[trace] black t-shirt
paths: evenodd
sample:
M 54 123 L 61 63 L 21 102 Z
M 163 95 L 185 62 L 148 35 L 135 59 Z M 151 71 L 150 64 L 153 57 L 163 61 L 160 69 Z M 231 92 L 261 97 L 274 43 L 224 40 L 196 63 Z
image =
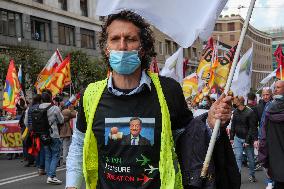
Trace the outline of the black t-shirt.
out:
M 93 124 L 93 131 L 98 143 L 99 165 L 99 179 L 97 188 L 102 189 L 121 188 L 126 189 L 143 188 L 151 189 L 160 188 L 159 167 L 161 135 L 161 111 L 156 90 L 152 82 L 150 91 L 145 85 L 143 92 L 129 96 L 115 96 L 105 89 L 103 93 L 97 108 Z M 170 78 L 160 77 L 160 80 L 170 113 L 171 117 L 171 124 L 173 130 L 186 126 L 192 118 L 192 113 L 188 110 L 180 85 Z M 130 134 L 129 122 L 132 117 L 138 117 L 142 122 L 142 128 L 137 138 Z M 86 124 L 84 112 L 81 101 L 81 106 L 78 113 L 77 128 L 82 132 L 86 132 Z M 114 130 L 113 134 L 110 130 Z

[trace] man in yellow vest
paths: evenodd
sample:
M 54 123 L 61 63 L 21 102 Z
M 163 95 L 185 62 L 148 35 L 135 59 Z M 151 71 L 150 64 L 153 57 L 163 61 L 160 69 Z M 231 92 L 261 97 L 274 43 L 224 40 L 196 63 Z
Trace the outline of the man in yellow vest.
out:
M 99 42 L 102 54 L 111 71 L 109 78 L 89 85 L 81 98 L 76 127 L 73 136 L 67 161 L 67 175 L 66 188 L 70 189 L 79 188 L 84 176 L 87 189 L 133 189 L 137 188 L 150 189 L 166 189 L 183 188 L 179 166 L 175 152 L 172 131 L 185 127 L 193 120 L 192 114 L 187 107 L 180 85 L 172 79 L 147 72 L 151 60 L 156 54 L 154 50 L 154 40 L 150 26 L 142 17 L 130 11 L 123 11 L 116 14 L 110 15 L 102 27 L 101 37 Z M 124 135 L 129 133 L 129 119 L 135 116 L 142 121 L 143 127 L 141 134 L 149 140 L 151 145 L 121 145 L 121 143 L 108 143 L 109 134 L 114 125 Z M 230 96 L 217 100 L 210 109 L 206 121 L 202 126 L 206 125 L 209 130 L 214 128 L 215 119 L 221 119 L 222 125 L 229 121 L 231 114 Z M 136 143 L 135 139 L 131 142 Z

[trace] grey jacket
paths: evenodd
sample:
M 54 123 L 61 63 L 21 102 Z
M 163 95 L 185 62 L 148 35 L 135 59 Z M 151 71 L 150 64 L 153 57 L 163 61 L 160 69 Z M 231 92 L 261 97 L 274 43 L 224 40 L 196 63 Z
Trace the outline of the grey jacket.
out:
M 50 107 L 47 112 L 48 119 L 51 126 L 50 136 L 53 138 L 60 138 L 59 134 L 58 125 L 64 123 L 64 118 L 59 108 L 60 107 L 53 105 L 55 106 Z M 42 109 L 46 108 L 52 103 L 43 103 L 39 105 L 39 108 Z

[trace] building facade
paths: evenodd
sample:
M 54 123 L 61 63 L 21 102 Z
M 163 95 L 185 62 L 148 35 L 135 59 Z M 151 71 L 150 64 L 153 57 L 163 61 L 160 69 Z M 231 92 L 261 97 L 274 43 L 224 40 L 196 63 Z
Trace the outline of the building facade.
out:
M 167 58 L 169 57 L 177 51 L 180 46 L 175 42 L 168 36 L 160 31 L 154 27 L 152 27 L 155 39 L 155 50 L 157 54 L 156 58 L 158 63 L 159 68 L 162 69 Z M 183 48 L 183 53 L 184 59 L 187 63 L 186 74 L 185 73 L 186 76 L 193 72 L 197 69 L 200 59 L 200 57 L 202 53 L 203 44 L 201 40 L 197 38 L 191 47 L 187 48 Z
M 272 40 L 271 36 L 267 33 L 260 31 L 253 27 L 254 26 L 249 25 L 241 50 L 241 54 L 244 54 L 247 50 L 253 46 L 253 62 L 252 85 L 252 89 L 256 90 L 262 87 L 260 81 L 264 78 L 270 73 L 272 72 Z M 232 46 L 236 45 L 240 37 L 241 31 L 244 23 L 244 19 L 238 15 L 232 15 L 230 16 L 220 16 L 215 25 L 213 36 L 215 40 L 219 39 L 219 41 L 228 45 Z M 271 84 L 273 82 L 268 82 L 267 86 Z
M 96 0 L 24 0 L 1 0 L 0 5 L 0 49 L 10 45 L 17 46 L 29 46 L 44 51 L 47 58 L 58 48 L 60 51 L 79 50 L 79 49 L 91 56 L 99 56 L 99 49 L 97 43 L 98 35 L 101 29 L 102 19 L 95 15 L 96 4 Z M 160 68 L 162 68 L 166 59 L 174 53 L 179 47 L 171 38 L 164 34 L 154 27 L 152 27 L 156 41 L 155 44 L 155 49 L 157 53 L 157 59 Z M 183 50 L 185 59 L 188 59 L 188 71 L 191 72 L 197 68 L 202 48 L 202 44 L 200 40 L 196 40 L 192 47 Z
M 97 40 L 97 35 L 100 30 L 100 22 L 98 17 L 94 13 L 96 4 L 95 1 L 87 0 L 72 0 L 72 2 L 67 0 L 2 0 L 0 3 L 0 45 L 3 47 L 11 45 L 16 46 L 29 46 L 43 51 L 48 58 L 57 48 L 62 51 L 75 50 L 82 50 L 92 56 L 98 56 L 98 49 L 96 44 Z

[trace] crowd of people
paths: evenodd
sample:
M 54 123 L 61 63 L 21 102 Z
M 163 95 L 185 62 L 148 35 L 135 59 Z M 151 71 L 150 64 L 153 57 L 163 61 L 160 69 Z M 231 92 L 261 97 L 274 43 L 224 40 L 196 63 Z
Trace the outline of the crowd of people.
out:
M 283 165 L 277 162 L 282 162 L 282 158 L 284 158 L 283 147 L 283 124 L 282 114 L 284 103 L 284 81 L 276 81 L 274 91 L 269 87 L 264 87 L 261 91 L 261 96 L 258 100 L 256 94 L 251 92 L 246 95 L 248 96 L 235 96 L 233 99 L 233 105 L 231 123 L 227 126 L 228 135 L 234 151 L 236 161 L 240 172 L 243 166 L 248 166 L 249 170 L 249 181 L 253 183 L 257 181 L 255 175 L 255 171 L 261 170 L 265 171 L 267 179 L 265 181 L 267 186 L 266 189 L 279 188 L 284 188 L 283 181 Z M 193 111 L 195 116 L 197 116 L 209 110 L 213 101 L 215 100 L 215 95 L 209 95 L 211 96 L 206 96 L 197 104 L 192 103 L 189 99 L 187 102 L 189 108 Z
M 76 127 L 72 129 L 69 123 L 70 119 L 77 116 L 73 107 L 64 107 L 57 99 L 54 103 L 50 91 L 44 90 L 41 95 L 34 96 L 32 105 L 21 104 L 22 110 L 20 122 L 23 131 L 27 128 L 30 132 L 24 144 L 24 153 L 30 166 L 35 160 L 39 175 L 47 175 L 47 184 L 59 184 L 63 182 L 56 177 L 56 170 L 62 149 L 63 161 L 67 166 L 66 179 L 66 189 L 80 188 L 84 177 L 87 189 L 104 188 L 123 188 L 127 189 L 138 188 L 175 188 L 198 189 L 207 188 L 230 189 L 239 189 L 241 184 L 241 171 L 244 161 L 248 161 L 249 173 L 249 181 L 256 182 L 255 171 L 257 165 L 263 167 L 267 174 L 267 188 L 284 189 L 284 183 L 284 133 L 284 81 L 277 81 L 273 91 L 269 88 L 263 88 L 261 99 L 257 102 L 256 95 L 251 93 L 246 96 L 229 96 L 221 95 L 218 99 L 216 94 L 206 96 L 197 104 L 185 100 L 180 84 L 172 79 L 148 72 L 150 60 L 155 56 L 154 47 L 154 41 L 150 25 L 140 16 L 130 11 L 125 10 L 115 14 L 108 16 L 102 28 L 101 37 L 99 42 L 102 55 L 111 72 L 107 79 L 90 84 L 84 91 L 79 103 Z M 216 120 L 221 120 L 221 128 L 218 134 L 216 144 L 206 178 L 200 178 L 203 162 Z
M 49 90 L 45 90 L 40 94 L 35 94 L 30 105 L 23 97 L 21 97 L 17 106 L 17 116 L 12 116 L 8 113 L 7 115 L 2 117 L 2 120 L 19 120 L 19 125 L 21 128 L 23 143 L 23 155 L 15 154 L 8 154 L 9 158 L 23 156 L 24 161 L 26 161 L 25 167 L 37 167 L 39 176 L 43 175 L 47 175 L 47 184 L 60 184 L 63 182 L 56 177 L 56 168 L 61 165 L 65 165 L 73 131 L 72 125 L 70 123 L 71 119 L 76 117 L 77 112 L 72 104 L 67 107 L 64 104 L 63 99 L 58 97 L 52 98 L 52 94 Z M 62 155 L 62 161 L 59 160 Z

